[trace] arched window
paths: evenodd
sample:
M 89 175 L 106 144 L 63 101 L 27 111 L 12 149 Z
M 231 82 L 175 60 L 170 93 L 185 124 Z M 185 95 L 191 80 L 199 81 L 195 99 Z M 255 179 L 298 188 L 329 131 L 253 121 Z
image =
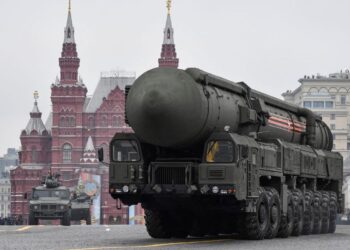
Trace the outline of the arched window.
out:
M 170 39 L 171 33 L 169 28 L 167 31 L 167 39 Z
M 60 118 L 60 124 L 59 122 L 60 127 L 65 127 L 65 118 L 66 117 L 62 116 Z
M 100 145 L 99 148 L 103 148 L 104 156 L 104 161 L 108 163 L 110 162 L 109 155 L 109 148 L 107 144 L 105 143 L 104 143 Z
M 70 163 L 72 159 L 72 146 L 69 144 L 67 143 L 63 145 L 63 163 Z
M 88 127 L 90 128 L 94 128 L 94 118 L 93 117 L 89 117 L 88 120 Z
M 69 117 L 65 117 L 65 127 L 68 127 L 69 125 Z
M 72 115 L 70 118 L 69 116 L 69 127 L 75 127 L 75 119 Z
M 37 163 L 38 153 L 35 146 L 34 145 L 31 149 L 31 162 L 33 163 Z
M 112 126 L 115 127 L 123 127 L 123 117 L 121 116 L 113 116 L 112 122 Z
M 101 127 L 107 127 L 108 125 L 107 120 L 107 116 L 102 116 L 101 121 Z

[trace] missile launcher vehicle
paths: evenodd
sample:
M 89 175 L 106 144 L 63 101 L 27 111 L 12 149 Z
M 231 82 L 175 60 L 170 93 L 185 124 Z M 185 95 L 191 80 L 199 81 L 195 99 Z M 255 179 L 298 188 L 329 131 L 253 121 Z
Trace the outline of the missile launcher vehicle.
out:
M 132 86 L 126 88 L 126 121 L 135 133 L 116 133 L 110 144 L 109 191 L 113 198 L 121 200 L 124 204 L 131 205 L 141 203 L 145 211 L 146 226 L 150 236 L 156 238 L 199 236 L 234 233 L 239 233 L 243 238 L 257 240 L 267 238 L 282 237 L 335 232 L 337 214 L 343 211 L 342 181 L 343 177 L 343 159 L 339 153 L 331 152 L 333 144 L 331 131 L 318 115 L 307 109 L 290 104 L 252 89 L 243 82 L 233 82 L 195 68 L 184 70 L 169 68 L 156 68 L 141 75 Z M 103 149 L 99 153 L 99 159 L 103 161 Z
M 58 179 L 60 175 L 52 175 L 50 172 L 49 175 L 44 177 L 43 176 L 42 185 L 33 188 L 31 197 L 29 201 L 29 225 L 38 225 L 39 219 L 48 220 L 60 219 L 62 225 L 67 226 L 71 226 L 71 209 L 70 192 L 68 188 L 64 186 L 61 186 Z

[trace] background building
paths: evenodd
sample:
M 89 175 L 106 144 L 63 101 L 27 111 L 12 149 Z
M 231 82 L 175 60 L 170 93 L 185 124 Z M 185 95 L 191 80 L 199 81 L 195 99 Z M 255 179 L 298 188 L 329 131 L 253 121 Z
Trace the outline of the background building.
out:
M 7 176 L 7 178 L 1 178 L 0 181 L 0 218 L 9 217 L 11 213 L 10 205 L 11 193 L 11 189 L 10 180 Z
M 18 164 L 18 150 L 17 150 L 14 148 L 9 148 L 8 147 L 7 152 L 3 157 L 0 157 L 0 177 L 5 174 L 6 174 L 5 168 L 8 167 L 13 166 L 17 166 Z

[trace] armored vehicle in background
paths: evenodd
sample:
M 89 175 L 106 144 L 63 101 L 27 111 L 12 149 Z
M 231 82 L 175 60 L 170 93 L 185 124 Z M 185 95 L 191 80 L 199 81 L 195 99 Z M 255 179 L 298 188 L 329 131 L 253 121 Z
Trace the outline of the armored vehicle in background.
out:
M 331 131 L 318 115 L 307 109 L 292 105 L 278 99 L 251 89 L 244 82 L 233 82 L 194 68 L 183 70 L 168 68 L 156 68 L 141 75 L 131 87 L 126 88 L 126 121 L 132 128 L 135 133 L 116 133 L 110 144 L 109 191 L 113 198 L 121 200 L 124 204 L 131 205 L 141 203 L 145 211 L 146 228 L 151 237 L 159 238 L 199 236 L 238 232 L 242 237 L 249 239 L 259 239 L 335 232 L 337 214 L 343 211 L 342 181 L 343 177 L 343 160 L 341 154 L 332 152 L 333 141 Z M 99 159 L 103 161 L 103 149 L 99 153 Z
M 84 193 L 83 193 L 75 197 L 71 200 L 71 221 L 76 221 L 85 220 L 87 225 L 91 225 L 91 214 L 90 209 L 92 202 L 91 197 Z
M 70 226 L 71 224 L 71 209 L 70 192 L 68 188 L 64 186 L 61 186 L 58 179 L 60 175 L 55 175 L 55 176 L 50 173 L 48 176 L 44 177 L 43 176 L 42 185 L 33 188 L 31 196 L 29 203 L 29 225 L 38 225 L 39 219 L 48 220 L 56 219 L 60 219 L 61 225 Z

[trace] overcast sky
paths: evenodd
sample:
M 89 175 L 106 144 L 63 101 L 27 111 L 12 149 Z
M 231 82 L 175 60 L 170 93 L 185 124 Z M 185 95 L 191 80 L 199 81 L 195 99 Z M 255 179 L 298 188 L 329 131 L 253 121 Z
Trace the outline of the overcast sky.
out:
M 245 81 L 253 88 L 280 98 L 281 93 L 289 89 L 295 89 L 299 84 L 297 80 L 305 75 L 331 73 L 350 67 L 350 0 L 263 0 L 248 0 L 244 1 L 228 0 L 173 0 L 172 19 L 175 32 L 175 42 L 181 68 L 198 67 L 234 81 Z M 0 0 L 0 112 L 1 116 L 0 129 L 0 157 L 5 151 L 7 147 L 20 147 L 19 135 L 29 121 L 29 113 L 33 105 L 33 91 L 38 90 L 40 95 L 39 106 L 45 122 L 51 108 L 50 93 L 50 86 L 59 73 L 58 60 L 62 47 L 64 27 L 66 23 L 68 0 Z M 81 64 L 79 71 L 91 95 L 99 79 L 100 72 L 118 69 L 133 71 L 138 75 L 156 66 L 160 53 L 166 16 L 165 0 L 72 0 L 72 14 L 76 41 Z

